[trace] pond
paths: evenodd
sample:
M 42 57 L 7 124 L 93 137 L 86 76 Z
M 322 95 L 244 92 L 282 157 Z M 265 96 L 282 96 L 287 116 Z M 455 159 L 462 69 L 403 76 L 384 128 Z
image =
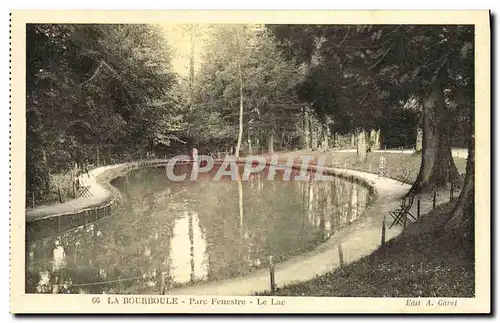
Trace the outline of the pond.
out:
M 370 191 L 366 186 L 338 177 L 325 181 L 282 181 L 282 171 L 276 180 L 267 180 L 268 169 L 250 176 L 248 180 L 232 181 L 224 177 L 219 181 L 213 181 L 213 171 L 195 181 L 168 181 L 164 168 L 136 170 L 112 182 L 122 193 L 122 202 L 114 215 L 51 237 L 27 242 L 26 261 L 26 293 L 159 293 L 160 285 L 170 288 L 241 276 L 268 265 L 270 255 L 276 263 L 311 250 L 363 214 L 372 199 Z M 191 172 L 191 165 L 177 165 L 175 172 Z

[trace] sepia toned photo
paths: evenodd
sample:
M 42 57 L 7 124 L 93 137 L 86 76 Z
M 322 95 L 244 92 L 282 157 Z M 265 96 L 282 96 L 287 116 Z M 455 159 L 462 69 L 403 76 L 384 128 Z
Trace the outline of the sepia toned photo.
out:
M 333 12 L 216 12 L 18 11 L 11 14 L 12 59 L 11 298 L 14 313 L 440 313 L 490 313 L 490 70 L 489 15 L 488 11 L 424 12 Z

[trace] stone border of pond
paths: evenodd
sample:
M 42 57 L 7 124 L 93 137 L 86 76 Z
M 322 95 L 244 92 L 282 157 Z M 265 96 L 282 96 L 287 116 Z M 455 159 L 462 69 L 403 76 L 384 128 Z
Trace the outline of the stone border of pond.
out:
M 139 169 L 145 167 L 160 167 L 166 164 L 167 160 L 159 159 L 125 163 L 115 165 L 98 167 L 85 174 L 80 175 L 79 181 L 86 183 L 89 187 L 90 197 L 81 197 L 69 200 L 65 203 L 41 206 L 26 211 L 26 235 L 35 240 L 58 234 L 95 221 L 114 213 L 121 201 L 121 192 L 110 183 L 115 179 L 126 174 L 132 170 Z M 44 228 L 43 233 L 40 232 L 42 227 Z
M 323 167 L 324 174 L 345 178 L 370 187 L 374 195 L 371 205 L 366 209 L 365 213 L 352 223 L 334 234 L 327 240 L 311 251 L 300 255 L 294 256 L 274 266 L 274 279 L 275 287 L 280 287 L 307 280 L 326 273 L 342 265 L 346 265 L 372 253 L 380 246 L 381 228 L 386 214 L 400 204 L 401 197 L 405 195 L 410 186 L 389 178 L 379 176 L 375 174 L 352 170 L 327 167 Z M 195 285 L 168 290 L 165 294 L 174 295 L 226 295 L 239 296 L 252 295 L 259 292 L 265 292 L 271 289 L 269 268 L 262 268 L 243 276 L 212 282 L 205 282 Z M 402 227 L 395 227 L 386 230 L 385 236 L 388 241 L 402 232 Z M 318 166 L 310 165 L 308 169 L 315 172 Z
M 275 265 L 274 272 L 275 287 L 280 287 L 307 280 L 326 273 L 342 265 L 346 265 L 372 253 L 380 247 L 381 227 L 388 227 L 383 224 L 389 211 L 398 207 L 401 199 L 411 186 L 386 177 L 381 177 L 376 174 L 353 170 L 328 167 L 322 167 L 323 173 L 347 179 L 369 188 L 372 196 L 371 203 L 362 215 L 355 221 L 334 234 L 327 240 L 309 252 L 295 256 Z M 54 221 L 60 221 L 65 217 L 70 217 L 67 223 L 69 227 L 83 225 L 112 214 L 121 199 L 121 193 L 110 183 L 115 179 L 128 173 L 129 171 L 145 167 L 164 167 L 169 160 L 149 160 L 151 161 L 135 162 L 102 167 L 90 171 L 89 176 L 93 180 L 92 185 L 95 192 L 102 192 L 92 200 L 85 200 L 75 203 L 78 199 L 67 202 L 68 205 L 61 204 L 53 205 L 56 211 L 72 206 L 79 207 L 72 212 L 41 212 L 37 215 L 32 213 L 38 209 L 27 210 L 27 228 L 31 227 L 36 230 L 36 225 L 59 225 Z M 219 295 L 249 295 L 270 290 L 269 268 L 262 268 L 244 276 L 172 289 L 167 291 L 166 294 Z M 391 229 L 386 229 L 385 237 L 387 241 L 401 234 L 402 228 L 397 226 Z M 423 203 L 422 214 L 429 212 L 432 207 L 427 203 Z M 314 165 L 308 165 L 308 171 L 317 171 L 320 166 Z M 94 203 L 101 198 L 101 204 L 88 205 Z M 300 164 L 294 164 L 293 168 L 301 168 Z M 245 158 L 239 158 L 238 163 L 244 162 Z M 39 208 L 50 209 L 51 205 Z M 53 235 L 64 231 L 50 233 Z M 438 204 L 445 202 L 439 199 Z M 31 211 L 31 220 L 28 215 Z
M 149 160 L 98 167 L 85 174 L 80 175 L 79 181 L 88 185 L 90 196 L 86 197 L 82 196 L 60 204 L 45 205 L 26 210 L 26 235 L 35 240 L 61 233 L 92 222 L 114 213 L 120 203 L 121 197 L 121 193 L 110 183 L 115 179 L 126 174 L 132 170 L 143 168 L 154 168 L 167 166 L 168 160 L 162 159 Z M 346 176 L 343 174 L 330 172 L 328 175 L 341 176 L 370 188 L 372 187 L 369 183 L 355 176 Z M 309 171 L 315 172 L 317 167 L 313 164 L 308 166 Z M 244 163 L 246 158 L 242 157 L 235 162 L 239 163 Z M 300 169 L 301 165 L 294 163 L 293 168 Z M 266 166 L 271 165 L 271 160 L 266 160 Z M 375 192 L 371 189 L 370 193 L 372 196 Z M 216 163 L 222 163 L 222 161 L 216 161 Z

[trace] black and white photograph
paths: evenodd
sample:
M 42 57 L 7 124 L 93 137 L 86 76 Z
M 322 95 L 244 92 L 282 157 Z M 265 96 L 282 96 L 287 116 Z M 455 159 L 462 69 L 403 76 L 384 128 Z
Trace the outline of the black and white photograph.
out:
M 346 23 L 335 20 L 301 23 L 235 21 L 139 21 L 40 22 L 28 20 L 19 27 L 23 51 L 23 105 L 10 107 L 18 112 L 24 158 L 11 165 L 21 173 L 17 202 L 23 214 L 14 214 L 24 243 L 17 253 L 19 282 L 14 289 L 25 297 L 83 297 L 81 312 L 106 311 L 105 306 L 127 306 L 130 313 L 142 306 L 201 311 L 288 312 L 299 302 L 344 299 L 354 304 L 369 297 L 398 303 L 378 306 L 377 312 L 489 312 L 489 286 L 478 286 L 478 275 L 489 282 L 489 179 L 478 172 L 489 172 L 489 70 L 477 71 L 489 61 L 488 12 L 469 12 L 481 25 L 479 30 L 473 19 L 445 19 L 428 23 L 374 22 Z M 342 307 L 319 311 L 342 312 Z

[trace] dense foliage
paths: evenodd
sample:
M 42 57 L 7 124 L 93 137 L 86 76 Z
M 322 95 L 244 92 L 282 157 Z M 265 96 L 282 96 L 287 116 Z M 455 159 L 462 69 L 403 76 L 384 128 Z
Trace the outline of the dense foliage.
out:
M 365 142 L 375 144 L 370 132 L 382 129 L 380 136 L 386 145 L 412 147 L 419 127 L 423 129 L 422 166 L 413 191 L 417 192 L 460 179 L 451 155 L 453 137 L 471 138 L 474 102 L 474 30 L 471 26 L 403 25 L 255 25 L 227 24 L 204 26 L 209 35 L 204 41 L 204 53 L 199 71 L 194 70 L 194 50 L 201 28 L 185 26 L 191 49 L 189 77 L 184 79 L 172 71 L 172 49 L 165 40 L 165 30 L 153 25 L 95 25 L 27 25 L 27 193 L 39 200 L 50 190 L 50 174 L 63 172 L 78 166 L 105 164 L 157 154 L 170 155 L 196 147 L 201 153 L 230 152 L 234 154 L 303 148 L 328 150 L 338 139 L 337 134 L 352 135 L 351 146 L 357 141 L 361 161 L 366 159 Z M 471 144 L 466 138 L 460 145 Z
M 27 125 L 27 193 L 33 193 L 38 201 L 49 191 L 49 174 L 66 171 L 77 164 L 81 167 L 89 164 L 108 163 L 130 156 L 143 155 L 155 145 L 168 145 L 184 127 L 181 99 L 176 88 L 176 80 L 170 66 L 170 51 L 159 29 L 153 26 L 139 25 L 57 25 L 27 25 L 27 103 L 26 107 Z

